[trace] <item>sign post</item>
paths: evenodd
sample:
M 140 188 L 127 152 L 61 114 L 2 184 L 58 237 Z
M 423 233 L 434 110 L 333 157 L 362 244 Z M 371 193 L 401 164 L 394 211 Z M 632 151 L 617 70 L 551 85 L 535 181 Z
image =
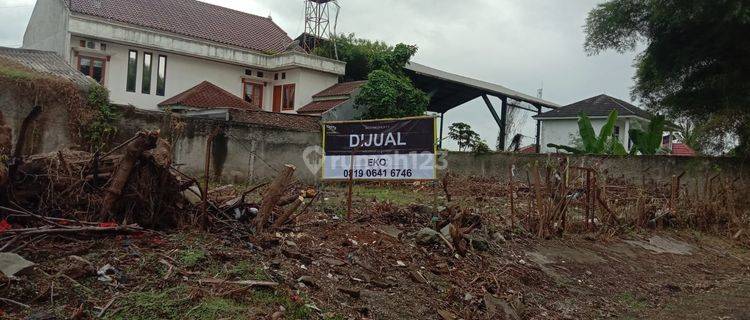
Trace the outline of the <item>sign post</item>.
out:
M 351 214 L 351 199 L 354 180 L 387 181 L 405 181 L 436 180 L 437 148 L 436 117 L 414 117 L 412 118 L 352 121 L 323 122 L 323 161 L 322 180 L 327 181 L 348 181 L 347 214 Z

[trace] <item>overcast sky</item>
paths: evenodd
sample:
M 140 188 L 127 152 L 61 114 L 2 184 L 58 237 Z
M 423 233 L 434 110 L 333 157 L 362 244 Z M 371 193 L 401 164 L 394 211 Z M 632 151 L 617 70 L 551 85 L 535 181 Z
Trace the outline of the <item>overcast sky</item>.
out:
M 634 71 L 632 66 L 633 54 L 621 55 L 611 52 L 589 58 L 583 50 L 584 35 L 583 30 L 586 14 L 601 0 L 464 0 L 460 1 L 440 0 L 339 0 L 341 7 L 338 28 L 338 33 L 354 33 L 361 37 L 395 44 L 400 42 L 419 45 L 419 50 L 414 61 L 447 71 L 495 83 L 535 96 L 542 85 L 544 89 L 543 98 L 564 105 L 603 93 L 629 101 Z M 211 3 L 264 16 L 271 16 L 293 39 L 304 30 L 303 17 L 304 8 L 302 0 L 204 0 Z M 0 46 L 20 46 L 35 0 L 0 0 Z M 446 114 L 446 129 L 453 122 L 468 122 L 494 148 L 498 128 L 482 101 L 478 99 L 453 110 Z M 529 137 L 523 144 L 533 143 L 534 121 L 527 115 L 521 133 Z

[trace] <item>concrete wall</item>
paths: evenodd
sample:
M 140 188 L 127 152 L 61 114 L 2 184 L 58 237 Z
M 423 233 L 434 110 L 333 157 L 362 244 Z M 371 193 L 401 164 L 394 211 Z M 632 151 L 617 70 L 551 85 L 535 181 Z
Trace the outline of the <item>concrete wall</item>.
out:
M 321 160 L 314 154 L 305 154 L 305 148 L 312 146 L 320 146 L 322 135 L 318 132 L 311 132 L 284 130 L 241 123 L 235 123 L 202 119 L 182 119 L 185 128 L 179 132 L 174 132 L 171 127 L 171 121 L 163 112 L 151 112 L 126 108 L 122 115 L 118 140 L 123 141 L 143 129 L 161 129 L 163 137 L 172 137 L 174 142 L 174 161 L 181 170 L 197 178 L 202 178 L 204 174 L 207 137 L 214 127 L 224 127 L 223 134 L 216 138 L 211 149 L 212 157 L 211 175 L 220 174 L 223 182 L 231 183 L 264 181 L 275 177 L 278 170 L 285 164 L 291 164 L 297 167 L 296 178 L 305 183 L 314 183 L 318 181 L 318 174 L 308 169 L 304 156 L 307 156 L 314 165 Z
M 224 127 L 225 134 L 217 139 L 211 149 L 213 161 L 212 173 L 220 173 L 224 182 L 253 182 L 271 179 L 283 164 L 294 164 L 298 169 L 296 177 L 306 183 L 316 183 L 319 178 L 319 171 L 307 167 L 308 162 L 313 166 L 321 164 L 318 151 L 310 152 L 308 147 L 321 146 L 321 136 L 319 132 L 285 130 L 241 123 L 196 119 L 184 119 L 176 121 L 165 113 L 140 110 L 130 107 L 125 107 L 120 110 L 121 115 L 117 140 L 121 142 L 133 136 L 136 132 L 146 129 L 160 129 L 164 137 L 173 139 L 175 163 L 186 172 L 196 177 L 203 177 L 207 135 L 216 126 Z M 700 158 L 657 156 L 624 157 L 582 156 L 567 155 L 572 164 L 583 166 L 598 164 L 604 174 L 636 183 L 664 182 L 684 172 L 683 184 L 689 188 L 701 185 L 707 175 L 721 174 L 725 177 L 737 178 L 742 183 L 750 183 L 750 163 L 737 158 Z M 447 169 L 456 174 L 486 176 L 508 179 L 508 169 L 512 163 L 516 165 L 518 178 L 525 181 L 527 171 L 535 162 L 541 166 L 556 162 L 559 155 L 497 153 L 478 156 L 471 153 L 450 152 L 446 157 Z M 70 137 L 67 111 L 62 106 L 44 105 L 42 113 L 31 129 L 28 137 L 30 147 L 26 148 L 25 154 L 50 152 L 73 145 Z M 21 98 L 12 90 L 0 90 L 0 110 L 13 131 L 15 140 L 22 122 L 32 109 L 33 101 Z M 182 130 L 174 130 L 174 123 L 183 124 Z
M 601 172 L 609 177 L 621 179 L 638 184 L 642 183 L 661 182 L 671 181 L 672 175 L 678 175 L 685 172 L 682 182 L 684 186 L 691 188 L 702 184 L 707 174 L 712 176 L 718 173 L 750 183 L 750 164 L 740 158 L 700 158 L 665 156 L 640 156 L 636 157 L 594 156 L 583 156 L 561 155 L 569 157 L 571 164 L 589 167 L 595 164 L 600 164 Z M 548 163 L 556 163 L 559 155 L 539 154 L 524 154 L 496 153 L 478 156 L 470 153 L 451 152 L 446 158 L 450 172 L 462 175 L 490 176 L 505 179 L 509 179 L 509 167 L 514 163 L 516 167 L 516 177 L 522 181 L 527 181 L 527 172 L 536 162 L 541 167 Z
M 23 48 L 52 51 L 67 59 L 69 38 L 68 27 L 69 11 L 65 6 L 62 0 L 37 0 L 31 17 L 23 38 Z
M 66 107 L 59 105 L 42 105 L 42 110 L 34 123 L 28 128 L 25 146 L 23 154 L 27 155 L 39 153 L 47 153 L 63 148 L 72 146 L 73 142 L 69 133 L 69 119 Z M 15 90 L 0 90 L 0 111 L 4 116 L 5 121 L 12 129 L 14 148 L 19 136 L 19 131 L 24 120 L 31 112 L 34 106 L 34 101 L 30 98 L 24 98 L 16 94 Z
M 299 68 L 276 72 L 263 71 L 263 77 L 257 76 L 259 70 L 239 65 L 229 64 L 135 46 L 129 46 L 102 41 L 108 45 L 106 51 L 99 50 L 99 45 L 94 49 L 80 48 L 79 40 L 92 40 L 101 44 L 102 40 L 73 36 L 71 40 L 70 64 L 74 66 L 78 65 L 78 55 L 108 56 L 109 60 L 106 64 L 104 84 L 111 91 L 110 98 L 114 104 L 129 104 L 145 110 L 158 110 L 157 105 L 165 100 L 193 87 L 203 81 L 208 81 L 241 98 L 243 94 L 243 80 L 264 85 L 263 106 L 266 111 L 272 111 L 273 95 L 273 87 L 277 85 L 296 84 L 295 101 L 295 110 L 312 101 L 312 95 L 338 82 L 338 77 L 334 74 Z M 136 84 L 135 92 L 126 91 L 128 56 L 130 50 L 136 50 L 138 54 Z M 167 56 L 166 81 L 165 96 L 156 95 L 158 60 L 159 55 Z M 142 84 L 144 52 L 152 53 L 151 89 L 149 94 L 142 93 Z M 253 71 L 251 77 L 245 74 L 246 69 Z M 286 74 L 285 80 L 281 73 Z

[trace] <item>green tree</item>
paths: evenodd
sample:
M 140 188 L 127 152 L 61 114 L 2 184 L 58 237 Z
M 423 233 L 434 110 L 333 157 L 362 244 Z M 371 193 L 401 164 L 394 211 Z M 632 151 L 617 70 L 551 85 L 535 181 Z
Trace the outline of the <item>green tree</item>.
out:
M 392 52 L 394 48 L 381 41 L 374 41 L 358 38 L 352 33 L 345 35 L 336 35 L 329 41 L 324 42 L 317 46 L 313 52 L 314 54 L 332 59 L 337 59 L 346 62 L 346 67 L 345 74 L 341 80 L 345 82 L 363 80 L 367 80 L 369 75 L 372 70 L 372 62 L 376 56 Z
M 96 151 L 101 150 L 106 147 L 109 142 L 113 139 L 117 131 L 116 123 L 119 116 L 115 111 L 110 103 L 109 96 L 109 91 L 104 87 L 100 85 L 92 85 L 89 89 L 87 98 L 88 106 L 94 110 L 94 118 L 88 123 L 84 133 L 86 139 L 89 144 L 90 151 Z
M 635 59 L 636 73 L 633 94 L 653 109 L 667 112 L 673 118 L 685 116 L 698 123 L 712 124 L 704 132 L 719 140 L 729 132 L 736 134 L 739 142 L 735 152 L 746 156 L 750 155 L 750 76 L 750 21 L 750 5 L 747 0 L 691 0 L 683 1 L 667 0 L 611 0 L 599 5 L 589 13 L 585 28 L 587 34 L 585 48 L 589 54 L 597 54 L 605 50 L 612 49 L 621 53 L 635 50 L 640 43 L 646 47 Z
M 637 128 L 630 129 L 629 132 L 630 139 L 633 141 L 633 145 L 631 149 L 631 154 L 636 154 L 639 152 L 644 155 L 654 155 L 662 151 L 662 143 L 664 128 L 666 123 L 665 116 L 659 115 L 652 118 L 648 125 L 647 129 L 645 131 L 641 129 Z
M 355 99 L 356 106 L 369 106 L 362 118 L 367 119 L 403 118 L 404 117 L 423 115 L 426 110 L 428 100 L 425 94 L 418 89 L 414 88 L 410 80 L 404 76 L 398 76 L 382 70 L 376 70 L 370 74 L 367 84 L 362 86 L 360 92 Z
M 488 145 L 484 140 L 477 138 L 472 144 L 471 148 L 473 153 L 474 153 L 478 155 L 490 153 L 492 151 Z
M 610 114 L 607 121 L 602 128 L 597 138 L 597 136 L 589 118 L 585 113 L 580 113 L 578 122 L 580 139 L 582 144 L 582 148 L 574 146 L 568 146 L 553 144 L 548 144 L 548 147 L 566 151 L 575 154 L 588 154 L 601 155 L 605 154 L 616 155 L 624 155 L 628 153 L 620 141 L 613 136 L 614 130 L 618 115 L 617 111 L 613 110 Z
M 704 136 L 702 127 L 697 125 L 689 119 L 685 118 L 682 118 L 677 121 L 679 128 L 676 134 L 677 138 L 682 142 L 694 150 L 698 153 L 703 153 L 705 148 L 704 145 Z
M 429 100 L 426 94 L 414 86 L 410 78 L 404 73 L 403 68 L 417 51 L 417 47 L 403 44 L 398 44 L 392 51 L 378 53 L 373 59 L 371 63 L 373 71 L 369 74 L 367 83 L 363 85 L 355 100 L 356 106 L 367 106 L 367 110 L 363 115 L 364 119 L 398 118 L 423 115 L 427 108 Z
M 457 142 L 460 151 L 465 151 L 473 148 L 481 140 L 476 132 L 472 130 L 471 126 L 462 122 L 458 122 L 451 125 L 448 132 L 448 137 L 453 140 Z

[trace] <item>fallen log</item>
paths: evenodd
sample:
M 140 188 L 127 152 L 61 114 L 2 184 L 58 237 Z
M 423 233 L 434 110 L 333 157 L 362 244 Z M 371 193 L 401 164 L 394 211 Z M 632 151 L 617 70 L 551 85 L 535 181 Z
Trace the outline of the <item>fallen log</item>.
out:
M 46 227 L 34 228 L 10 229 L 4 231 L 4 233 L 13 234 L 33 235 L 40 234 L 58 234 L 73 233 L 118 232 L 129 232 L 142 231 L 143 229 L 135 223 L 131 225 L 121 225 L 110 227 L 98 227 L 100 226 L 83 227 L 48 228 Z
M 290 182 L 296 169 L 293 165 L 285 165 L 279 174 L 268 188 L 264 194 L 259 212 L 255 219 L 254 223 L 256 227 L 256 232 L 261 233 L 273 210 L 276 206 L 286 187 Z
M 153 131 L 149 132 L 139 132 L 138 137 L 129 143 L 126 148 L 125 155 L 119 164 L 114 174 L 109 187 L 107 189 L 100 213 L 100 220 L 105 221 L 110 221 L 113 217 L 111 212 L 115 202 L 119 199 L 128 180 L 135 167 L 136 161 L 142 156 L 145 151 L 155 148 L 159 135 L 159 131 Z
M 76 227 L 54 228 L 45 227 L 35 228 L 11 229 L 3 231 L 5 233 L 15 235 L 15 237 L 5 244 L 0 250 L 1 253 L 8 249 L 15 243 L 22 238 L 35 235 L 43 234 L 47 235 L 52 234 L 71 234 L 94 233 L 109 233 L 113 232 L 117 233 L 124 232 L 135 232 L 144 230 L 140 226 L 135 224 L 131 225 L 125 225 L 110 227 Z
M 306 190 L 301 190 L 290 196 L 285 198 L 281 198 L 277 203 L 276 205 L 280 207 L 286 206 L 295 202 L 296 202 L 299 197 L 306 198 L 313 198 L 317 195 L 317 191 L 313 189 L 308 189 Z
M 304 196 L 300 196 L 292 203 L 291 207 L 284 211 L 284 213 L 277 218 L 272 227 L 273 229 L 277 229 L 281 227 L 288 222 L 289 219 L 297 210 L 304 202 Z
M 210 284 L 228 284 L 248 286 L 273 287 L 280 285 L 276 282 L 268 281 L 242 280 L 238 281 L 230 281 L 218 279 L 202 279 L 197 282 L 203 285 L 203 283 Z

